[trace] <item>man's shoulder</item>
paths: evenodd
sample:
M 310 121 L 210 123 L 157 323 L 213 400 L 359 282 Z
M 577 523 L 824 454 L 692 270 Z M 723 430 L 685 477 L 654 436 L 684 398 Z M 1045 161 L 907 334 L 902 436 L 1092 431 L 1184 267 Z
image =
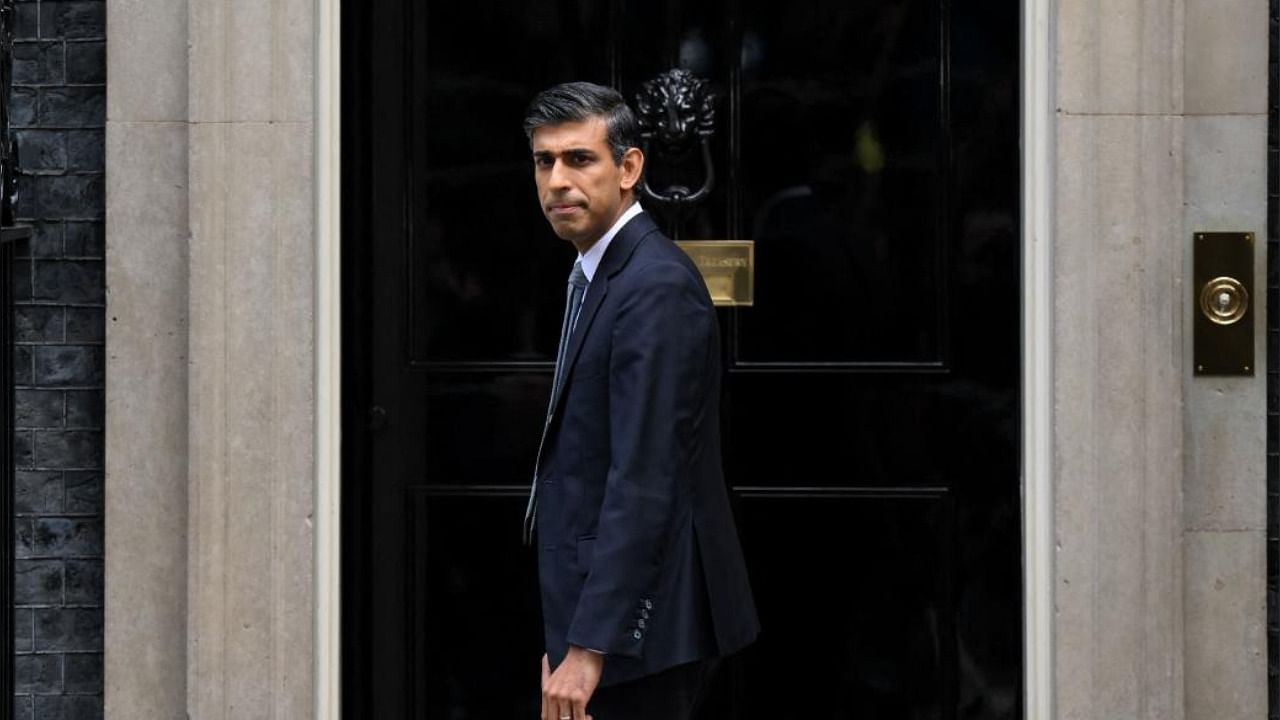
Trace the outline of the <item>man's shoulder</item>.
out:
M 672 302 L 710 309 L 711 303 L 705 282 L 691 258 L 668 238 L 658 232 L 646 236 L 628 263 L 613 281 L 624 305 L 630 302 L 627 298 L 644 298 L 647 303 Z
M 614 239 L 622 255 L 620 265 L 610 276 L 610 285 L 625 294 L 632 290 L 657 291 L 681 289 L 695 297 L 706 292 L 705 283 L 692 259 L 663 232 L 648 212 L 641 212 L 625 225 L 619 238 Z
M 656 283 L 678 283 L 691 282 L 700 283 L 701 279 L 696 266 L 688 255 L 660 231 L 655 231 L 648 234 L 643 240 L 625 269 L 631 271 L 629 275 L 641 284 Z

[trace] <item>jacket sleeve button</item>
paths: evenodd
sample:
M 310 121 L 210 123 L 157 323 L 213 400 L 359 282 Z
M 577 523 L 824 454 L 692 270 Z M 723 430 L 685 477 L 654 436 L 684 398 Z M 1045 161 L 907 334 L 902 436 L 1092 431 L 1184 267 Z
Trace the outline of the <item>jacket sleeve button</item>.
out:
M 638 629 L 633 632 L 633 638 L 636 640 L 640 640 L 642 636 L 642 632 Z

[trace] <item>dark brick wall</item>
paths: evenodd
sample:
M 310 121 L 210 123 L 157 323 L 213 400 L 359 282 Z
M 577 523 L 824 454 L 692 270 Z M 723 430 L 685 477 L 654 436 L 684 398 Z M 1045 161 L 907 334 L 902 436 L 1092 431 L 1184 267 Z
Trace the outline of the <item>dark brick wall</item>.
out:
M 105 0 L 18 0 L 11 121 L 20 149 L 18 221 L 35 226 L 35 237 L 18 248 L 15 282 L 17 296 L 16 579 L 16 718 L 41 720 L 102 718 L 103 638 L 103 538 L 104 236 Z

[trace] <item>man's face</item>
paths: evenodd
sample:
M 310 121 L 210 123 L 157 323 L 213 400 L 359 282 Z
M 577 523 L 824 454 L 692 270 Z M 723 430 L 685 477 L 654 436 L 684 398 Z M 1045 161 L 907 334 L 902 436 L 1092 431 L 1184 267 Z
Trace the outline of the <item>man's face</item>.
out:
M 534 129 L 531 141 L 538 195 L 544 214 L 558 236 L 573 243 L 580 252 L 584 252 L 601 237 L 623 212 L 640 174 L 644 158 L 638 148 L 629 149 L 619 164 L 614 162 L 607 140 L 607 129 L 603 118 L 594 117 L 580 122 L 568 122 Z

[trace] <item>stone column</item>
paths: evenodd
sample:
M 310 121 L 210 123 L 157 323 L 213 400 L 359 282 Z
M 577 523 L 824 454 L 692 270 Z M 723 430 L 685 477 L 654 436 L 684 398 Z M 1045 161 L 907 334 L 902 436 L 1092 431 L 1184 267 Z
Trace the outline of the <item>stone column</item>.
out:
M 108 10 L 108 57 L 106 261 L 107 268 L 105 513 L 107 518 L 105 576 L 105 713 L 108 718 L 147 718 L 175 720 L 186 718 L 187 419 L 188 173 L 186 2 L 170 0 L 111 0 Z
M 107 648 L 106 704 L 108 718 L 307 718 L 314 714 L 315 246 L 315 159 L 314 134 L 315 3 L 306 0 L 111 0 L 108 165 Z
M 1260 369 L 1254 378 L 1195 378 L 1192 372 L 1192 235 L 1197 230 L 1252 230 L 1257 236 L 1254 307 L 1265 308 L 1264 248 L 1266 208 L 1267 5 L 1245 0 L 1123 0 L 1105 3 L 1074 0 L 1059 4 L 1055 311 L 1056 653 L 1056 701 L 1058 718 L 1258 718 L 1266 714 L 1265 559 L 1265 379 Z M 1263 312 L 1257 312 L 1256 362 L 1265 361 Z
M 1183 716 L 1182 488 L 1183 328 L 1182 0 L 1068 0 L 1058 4 L 1056 196 L 1054 271 L 1054 358 L 1055 606 L 1055 703 L 1060 720 L 1111 718 L 1177 720 Z
M 313 537 L 314 467 L 314 126 L 314 3 L 310 0 L 190 0 L 191 330 L 189 481 L 190 485 L 188 707 L 192 718 L 305 718 L 313 715 L 314 631 Z
M 1185 107 L 1185 182 L 1184 275 L 1188 280 L 1178 304 L 1186 331 L 1184 340 L 1185 454 L 1184 493 L 1186 719 L 1265 718 L 1267 711 L 1266 596 L 1266 517 L 1265 258 L 1267 179 L 1268 4 L 1243 0 L 1186 0 Z M 1198 230 L 1254 231 L 1256 237 L 1254 290 L 1255 376 L 1239 378 L 1196 378 L 1191 371 L 1192 345 L 1192 236 Z

